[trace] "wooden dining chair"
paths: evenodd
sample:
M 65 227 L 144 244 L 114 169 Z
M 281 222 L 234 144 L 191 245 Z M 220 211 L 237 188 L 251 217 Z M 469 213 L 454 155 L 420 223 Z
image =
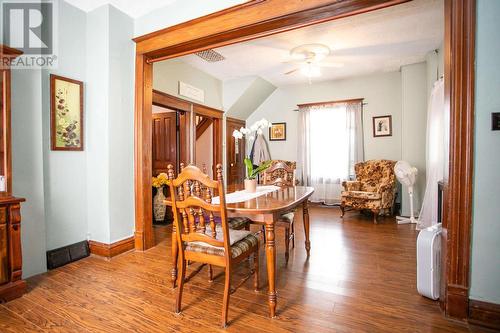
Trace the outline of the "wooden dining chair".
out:
M 280 160 L 274 160 L 268 169 L 265 170 L 263 174 L 263 185 L 273 185 L 282 187 L 289 186 L 296 186 L 296 181 L 295 172 L 296 166 L 296 162 Z M 295 212 L 293 211 L 282 215 L 276 224 L 278 226 L 285 227 L 285 258 L 287 263 L 289 259 L 289 249 L 291 240 L 293 249 L 295 246 L 295 239 L 294 224 Z
M 182 169 L 181 173 L 174 179 L 174 166 L 168 165 L 168 173 L 170 190 L 178 248 L 178 254 L 180 270 L 175 308 L 175 313 L 180 313 L 183 289 L 186 276 L 186 267 L 187 261 L 201 263 L 225 268 L 225 284 L 222 311 L 222 326 L 226 328 L 230 294 L 254 274 L 254 289 L 258 291 L 259 283 L 259 238 L 249 230 L 234 230 L 229 227 L 226 209 L 225 194 L 221 165 L 216 166 L 216 180 L 212 180 L 197 167 L 190 165 Z M 250 272 L 235 288 L 231 289 L 231 281 L 233 266 L 253 255 L 254 265 Z M 219 204 L 213 204 L 212 200 L 215 193 L 219 196 Z M 220 225 L 215 220 L 216 216 L 220 216 Z

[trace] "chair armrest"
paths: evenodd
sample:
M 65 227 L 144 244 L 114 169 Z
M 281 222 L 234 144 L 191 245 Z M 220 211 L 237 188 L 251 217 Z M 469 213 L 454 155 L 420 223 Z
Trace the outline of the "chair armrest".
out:
M 361 182 L 357 181 L 343 181 L 342 184 L 345 190 L 348 191 L 359 191 L 361 188 Z
M 382 193 L 386 192 L 390 190 L 393 190 L 395 186 L 395 183 L 393 182 L 389 183 L 384 183 L 379 186 L 377 193 Z

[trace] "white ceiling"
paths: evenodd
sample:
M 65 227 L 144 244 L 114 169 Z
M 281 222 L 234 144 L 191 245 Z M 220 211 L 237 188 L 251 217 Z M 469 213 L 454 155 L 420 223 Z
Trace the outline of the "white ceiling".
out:
M 307 78 L 298 71 L 290 75 L 283 75 L 298 65 L 283 62 L 290 60 L 289 50 L 301 44 L 320 43 L 328 45 L 332 50 L 332 54 L 325 61 L 345 64 L 340 68 L 321 68 L 322 76 L 313 80 L 313 82 L 331 80 L 380 72 L 397 71 L 403 65 L 424 61 L 426 53 L 439 47 L 444 37 L 444 7 L 443 0 L 416 0 L 411 2 L 376 11 L 312 26 L 268 37 L 215 49 L 227 59 L 214 63 L 209 63 L 194 55 L 185 56 L 180 59 L 224 81 L 240 77 L 258 75 L 277 86 L 307 82 Z
M 139 17 L 161 7 L 169 5 L 175 2 L 177 0 L 107 0 L 67 0 L 65 1 L 80 9 L 87 12 L 91 11 L 101 6 L 106 4 L 110 4 L 114 6 L 133 18 Z

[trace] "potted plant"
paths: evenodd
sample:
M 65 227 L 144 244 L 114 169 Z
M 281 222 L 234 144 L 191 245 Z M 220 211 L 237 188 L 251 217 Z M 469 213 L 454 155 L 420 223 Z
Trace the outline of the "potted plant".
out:
M 164 186 L 169 184 L 168 177 L 166 173 L 161 173 L 156 177 L 152 177 L 152 186 L 156 188 L 157 190 L 156 194 L 153 200 L 153 213 L 155 221 L 163 221 L 165 218 L 166 210 L 166 206 L 164 202 L 166 198 L 164 194 Z
M 259 166 L 255 168 L 250 158 L 247 156 L 244 161 L 246 167 L 247 175 L 244 181 L 245 191 L 254 193 L 256 190 L 257 182 L 256 178 L 258 174 L 262 172 L 266 169 L 271 165 L 271 161 L 265 161 Z M 234 130 L 232 134 L 235 139 L 241 139 L 245 136 L 247 138 L 247 142 L 250 143 L 255 139 L 256 135 L 260 135 L 263 134 L 263 129 L 271 127 L 271 123 L 265 119 L 261 119 L 253 124 L 250 128 L 243 127 L 238 130 Z
M 252 193 L 256 192 L 257 183 L 257 179 L 256 178 L 258 174 L 262 172 L 270 166 L 272 161 L 266 161 L 256 168 L 254 168 L 254 166 L 251 160 L 248 157 L 244 159 L 244 161 L 247 172 L 247 176 L 245 180 L 244 181 L 245 191 L 248 192 Z

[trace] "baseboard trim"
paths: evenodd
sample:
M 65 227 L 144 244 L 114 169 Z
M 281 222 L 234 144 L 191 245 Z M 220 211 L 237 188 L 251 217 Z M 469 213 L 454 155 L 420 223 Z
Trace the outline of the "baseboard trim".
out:
M 90 253 L 96 255 L 108 258 L 111 258 L 118 255 L 131 250 L 135 248 L 135 237 L 131 235 L 131 237 L 109 244 L 99 242 L 91 240 L 89 241 Z
M 454 285 L 449 284 L 447 288 L 446 301 L 447 299 L 446 311 L 446 315 L 451 318 L 457 320 L 466 321 L 468 317 L 468 304 L 469 300 L 468 295 L 468 289 L 462 286 Z
M 472 324 L 486 327 L 498 330 L 500 330 L 500 304 L 494 304 L 492 303 L 474 300 L 471 299 L 469 302 L 469 323 Z

